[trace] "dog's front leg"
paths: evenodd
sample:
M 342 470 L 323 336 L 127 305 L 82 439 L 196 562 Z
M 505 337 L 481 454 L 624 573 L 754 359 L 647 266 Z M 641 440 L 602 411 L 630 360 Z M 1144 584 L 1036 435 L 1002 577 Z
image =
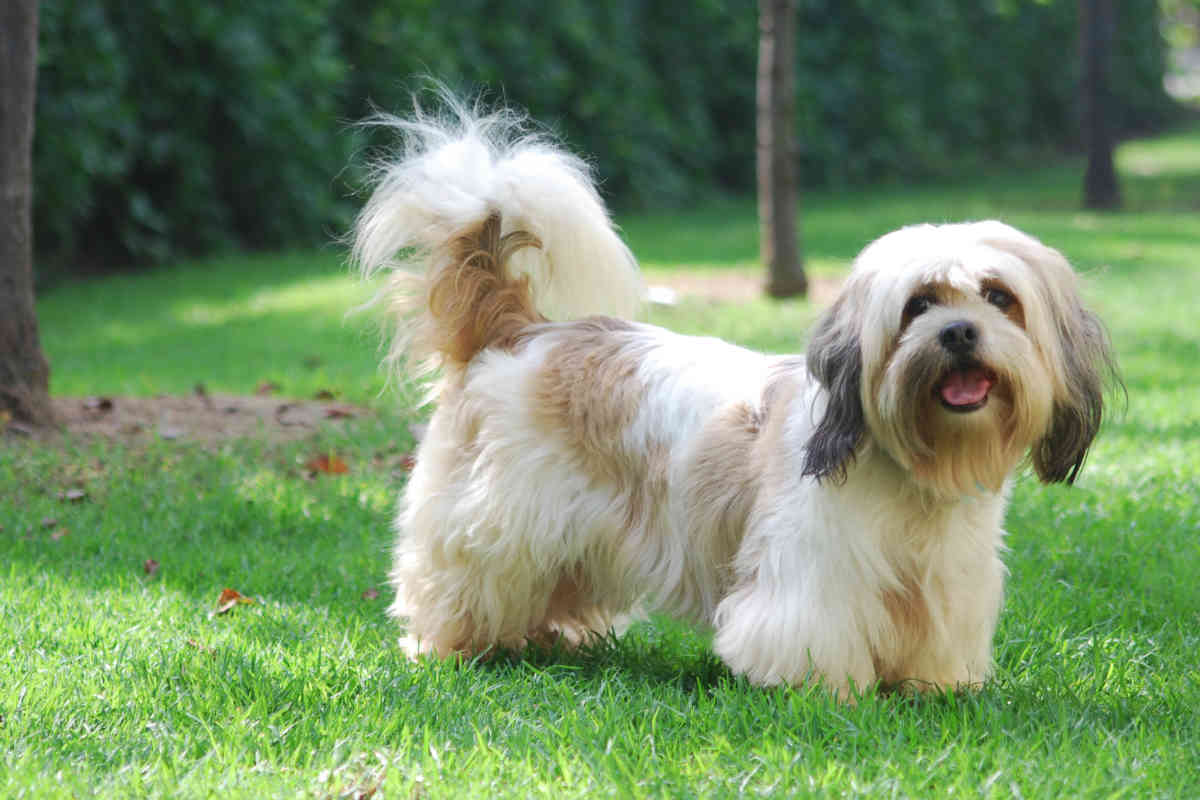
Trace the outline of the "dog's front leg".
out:
M 784 684 L 798 686 L 814 682 L 820 683 L 842 700 L 853 702 L 857 694 L 866 691 L 876 683 L 877 677 L 867 640 L 859 628 L 854 611 L 846 595 L 822 580 L 781 582 L 761 571 L 738 586 L 719 604 L 715 617 L 716 629 L 713 648 L 734 673 L 744 675 L 753 683 L 763 685 Z

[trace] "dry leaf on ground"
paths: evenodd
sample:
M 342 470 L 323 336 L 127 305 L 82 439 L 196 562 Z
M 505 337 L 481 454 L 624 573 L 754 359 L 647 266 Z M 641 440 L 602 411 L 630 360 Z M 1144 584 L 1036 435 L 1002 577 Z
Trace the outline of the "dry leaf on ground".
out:
M 158 571 L 160 564 L 155 559 L 151 558 L 144 561 L 143 568 L 145 573 L 150 576 L 154 576 Z
M 218 615 L 227 613 L 239 604 L 251 604 L 255 602 L 252 598 L 246 596 L 231 588 L 225 588 L 220 594 L 214 614 Z
M 315 472 L 321 472 L 329 474 L 344 474 L 348 472 L 348 466 L 346 462 L 338 456 L 330 454 L 328 455 L 323 454 L 310 459 L 305 464 L 306 468 Z

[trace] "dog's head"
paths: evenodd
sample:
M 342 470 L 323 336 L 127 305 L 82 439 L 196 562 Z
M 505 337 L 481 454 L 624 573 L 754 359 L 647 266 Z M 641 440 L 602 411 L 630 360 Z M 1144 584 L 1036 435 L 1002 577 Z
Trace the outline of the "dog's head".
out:
M 858 448 L 869 438 L 926 487 L 947 492 L 969 492 L 981 487 L 996 491 L 1026 452 L 1043 482 L 1073 481 L 1100 425 L 1106 379 L 1116 374 L 1103 325 L 1080 302 L 1075 274 L 1061 254 L 1007 225 L 993 222 L 908 227 L 881 237 L 861 253 L 842 293 L 818 323 L 808 350 L 808 368 L 828 392 L 822 417 L 807 446 L 805 473 L 821 479 L 843 477 Z

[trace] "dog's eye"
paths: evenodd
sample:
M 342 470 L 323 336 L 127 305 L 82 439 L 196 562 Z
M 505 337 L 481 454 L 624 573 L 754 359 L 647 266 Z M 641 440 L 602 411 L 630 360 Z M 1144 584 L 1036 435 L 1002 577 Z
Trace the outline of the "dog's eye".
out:
M 921 315 L 931 307 L 936 304 L 936 297 L 926 294 L 912 297 L 907 303 L 904 309 L 903 314 L 906 319 L 911 319 Z
M 1006 311 L 1015 303 L 1015 299 L 1012 294 L 1002 289 L 991 287 L 983 289 L 982 295 L 985 301 L 1002 311 Z

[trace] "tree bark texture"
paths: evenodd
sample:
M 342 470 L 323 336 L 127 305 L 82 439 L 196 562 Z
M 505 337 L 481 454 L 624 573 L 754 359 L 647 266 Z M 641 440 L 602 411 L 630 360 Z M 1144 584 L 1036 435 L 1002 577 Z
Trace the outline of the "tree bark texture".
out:
M 31 204 L 32 200 L 32 166 L 38 17 L 36 0 L 5 0 L 0 15 L 0 375 L 0 411 L 6 411 L 19 421 L 35 424 L 48 424 L 53 420 L 48 390 L 49 368 L 40 346 L 34 305 Z
M 768 271 L 767 293 L 775 298 L 802 295 L 807 291 L 797 228 L 796 156 L 794 141 L 795 109 L 795 0 L 759 0 L 759 55 L 757 81 L 757 186 L 760 233 L 760 253 Z
M 1083 135 L 1087 156 L 1087 165 L 1084 181 L 1084 207 L 1091 209 L 1115 209 L 1121 206 L 1121 196 L 1113 159 L 1114 141 L 1112 126 L 1112 99 L 1110 83 L 1111 55 L 1114 32 L 1113 0 L 1079 0 L 1080 42 L 1082 65 L 1082 83 L 1081 87 Z

